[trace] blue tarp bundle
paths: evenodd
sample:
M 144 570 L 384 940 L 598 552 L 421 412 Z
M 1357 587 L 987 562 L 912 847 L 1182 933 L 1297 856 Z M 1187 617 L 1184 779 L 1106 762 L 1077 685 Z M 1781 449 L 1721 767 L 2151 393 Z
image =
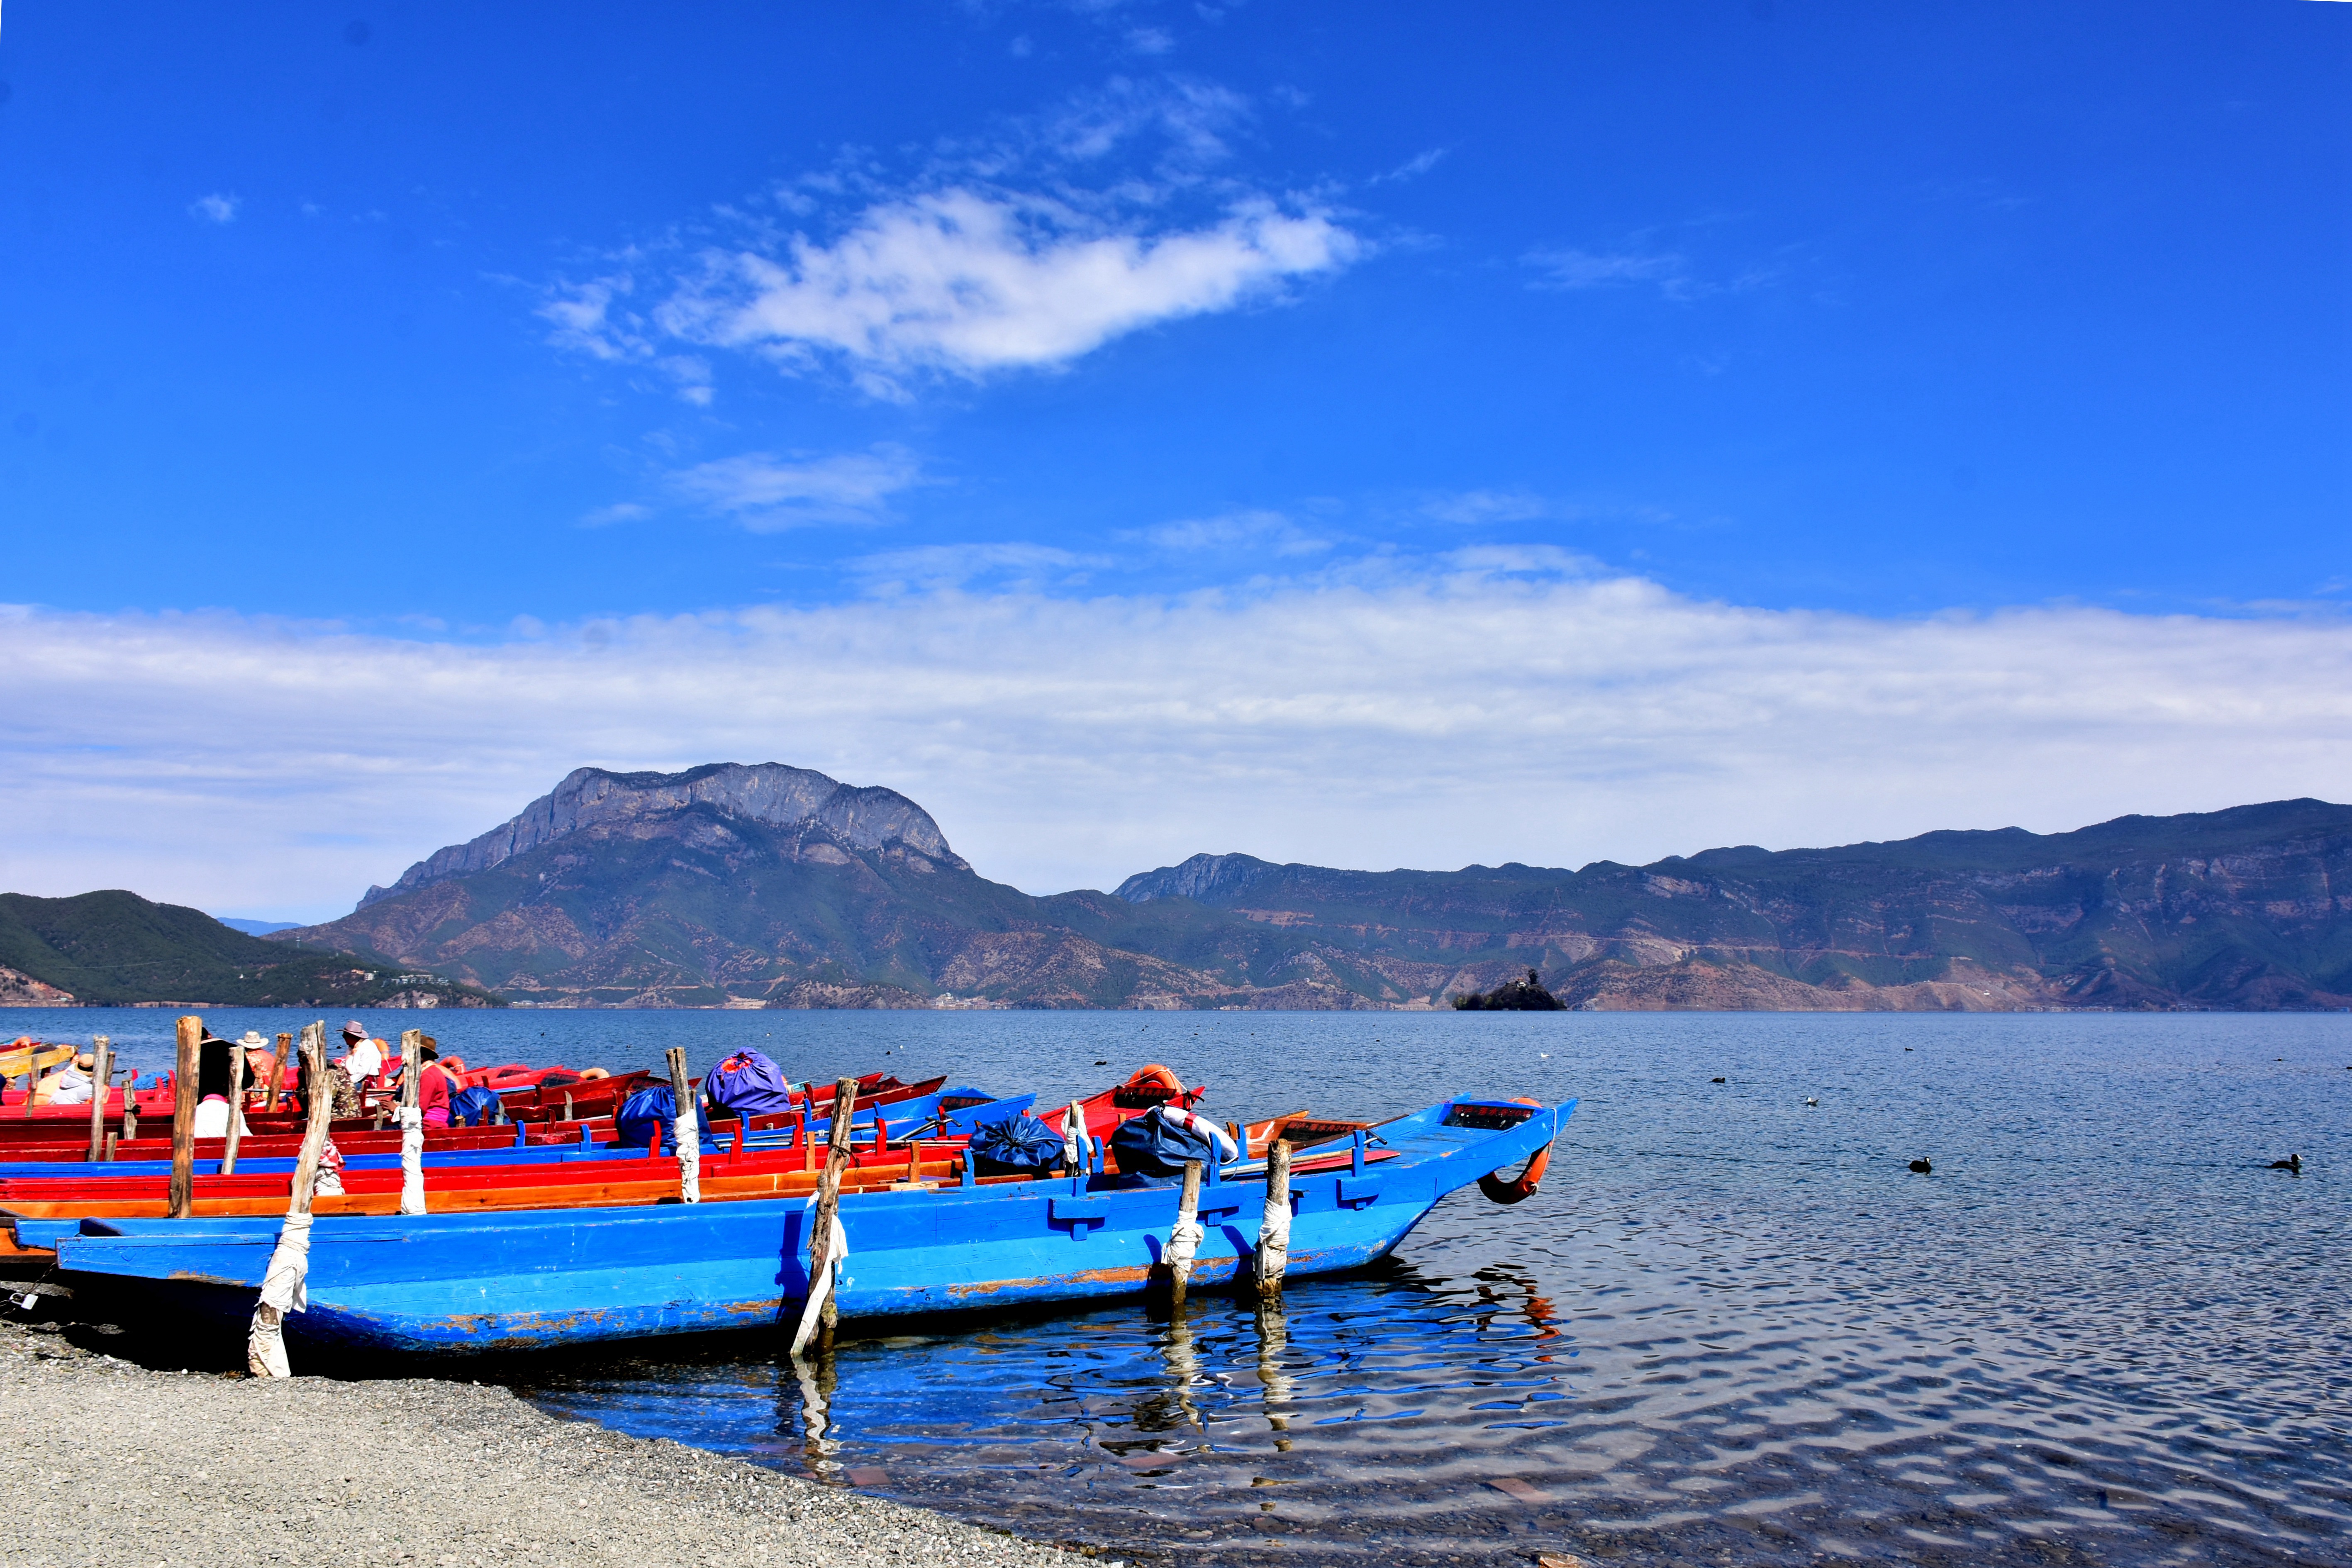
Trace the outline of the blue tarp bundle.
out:
M 1187 1161 L 1214 1162 L 1218 1156 L 1207 1133 L 1176 1127 L 1154 1112 L 1124 1121 L 1113 1134 L 1108 1143 L 1119 1172 L 1141 1185 L 1166 1185 L 1181 1180 Z
M 1060 1161 L 1065 1151 L 1061 1133 L 1038 1118 L 1024 1113 L 976 1128 L 969 1146 L 975 1175 L 1032 1174 L 1048 1170 Z
M 791 1083 L 773 1061 L 757 1050 L 742 1050 L 727 1057 L 706 1079 L 704 1097 L 710 1106 L 729 1117 L 749 1117 L 786 1112 L 793 1109 Z
M 619 1147 L 646 1148 L 651 1144 L 653 1128 L 659 1123 L 665 1146 L 673 1142 L 673 1130 L 677 1110 L 673 1090 L 667 1083 L 656 1083 L 629 1095 L 615 1118 Z M 711 1130 L 708 1111 L 697 1099 L 698 1133 L 707 1141 Z
M 450 1125 L 476 1127 L 491 1125 L 499 1120 L 501 1102 L 499 1096 L 486 1087 L 475 1086 L 463 1089 L 452 1097 L 449 1106 Z

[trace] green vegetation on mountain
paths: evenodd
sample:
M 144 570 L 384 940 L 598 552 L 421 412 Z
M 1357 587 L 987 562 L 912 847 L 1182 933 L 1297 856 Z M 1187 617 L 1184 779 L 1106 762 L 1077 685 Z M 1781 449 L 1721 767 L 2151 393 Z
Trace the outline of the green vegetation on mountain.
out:
M 0 893 L 0 967 L 88 1005 L 124 1005 L 151 1002 L 198 1002 L 219 1005 L 350 1008 L 401 1003 L 431 1005 L 495 1005 L 479 988 L 410 972 L 403 963 L 348 952 L 308 952 L 236 931 L 197 910 L 151 902 L 131 892 L 106 889 L 58 900 Z

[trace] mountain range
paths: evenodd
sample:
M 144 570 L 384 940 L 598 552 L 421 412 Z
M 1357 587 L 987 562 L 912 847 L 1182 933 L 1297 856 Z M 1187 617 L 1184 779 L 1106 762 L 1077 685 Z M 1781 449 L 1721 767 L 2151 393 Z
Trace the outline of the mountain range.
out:
M 1718 848 L 1634 868 L 1601 860 L 1575 870 L 1516 865 L 1371 873 L 1207 854 L 1129 878 L 1115 891 L 1034 896 L 982 878 L 951 850 L 933 818 L 907 796 L 780 764 L 722 764 L 671 774 L 578 770 L 507 824 L 418 862 L 343 919 L 270 938 L 343 948 L 462 980 L 522 1002 L 579 1005 L 1426 1008 L 1534 968 L 1570 1005 L 1595 1008 L 2330 1008 L 2352 1006 L 2352 807 L 2304 799 L 2170 817 L 2126 816 L 2067 834 L 1966 830 L 1822 849 Z

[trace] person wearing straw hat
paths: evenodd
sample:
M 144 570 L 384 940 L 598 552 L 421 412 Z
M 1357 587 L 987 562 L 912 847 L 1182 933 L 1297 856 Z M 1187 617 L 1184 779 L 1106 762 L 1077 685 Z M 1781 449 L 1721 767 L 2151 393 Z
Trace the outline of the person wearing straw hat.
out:
M 249 1090 L 257 1090 L 267 1087 L 277 1066 L 277 1057 L 269 1042 L 257 1031 L 248 1029 L 238 1043 L 247 1048 L 246 1060 Z
M 34 1081 L 29 1097 L 30 1103 L 64 1105 L 89 1104 L 93 1095 L 93 1074 L 96 1065 L 94 1054 L 83 1051 L 55 1072 Z

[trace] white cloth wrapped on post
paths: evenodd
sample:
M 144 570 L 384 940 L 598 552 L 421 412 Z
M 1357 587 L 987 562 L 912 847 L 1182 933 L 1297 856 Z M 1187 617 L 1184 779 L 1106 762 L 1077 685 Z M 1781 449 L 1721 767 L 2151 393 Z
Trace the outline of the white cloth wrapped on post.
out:
M 824 1302 L 832 1292 L 840 1262 L 845 1259 L 849 1251 L 845 1225 L 836 1209 L 832 1225 L 825 1263 L 811 1278 L 807 1298 L 791 1348 L 793 1357 L 800 1354 L 815 1332 Z
M 674 1133 L 679 1173 L 681 1201 L 691 1204 L 699 1202 L 699 1150 L 698 1120 L 692 1110 L 679 1113 L 674 1120 Z
M 399 1212 L 404 1215 L 420 1215 L 427 1213 L 421 1163 L 424 1142 L 422 1111 L 417 1106 L 402 1106 L 399 1115 L 402 1131 L 401 1153 L 402 1182 Z
M 1266 1196 L 1258 1242 L 1258 1252 L 1265 1257 L 1257 1270 L 1262 1277 L 1269 1272 L 1280 1272 L 1279 1266 L 1286 1262 L 1292 1215 L 1287 1194 L 1279 1195 L 1270 1193 Z
M 307 1272 L 312 1217 L 309 1213 L 288 1214 L 266 1272 L 248 1337 L 248 1371 L 257 1377 L 284 1377 L 291 1375 L 283 1343 L 282 1321 L 285 1313 L 303 1311 L 307 1307 Z

